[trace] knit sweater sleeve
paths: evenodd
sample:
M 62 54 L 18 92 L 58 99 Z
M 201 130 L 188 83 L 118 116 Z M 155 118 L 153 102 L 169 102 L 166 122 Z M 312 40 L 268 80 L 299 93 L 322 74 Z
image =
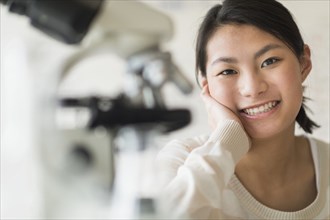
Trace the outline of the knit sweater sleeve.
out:
M 168 207 L 175 217 L 209 218 L 213 216 L 222 217 L 218 214 L 225 208 L 224 199 L 228 186 L 229 181 L 234 173 L 236 164 L 240 159 L 249 149 L 249 140 L 244 130 L 238 122 L 228 120 L 218 125 L 211 135 L 206 139 L 189 139 L 183 142 L 173 142 L 166 146 L 159 157 L 162 161 L 162 153 L 167 155 L 163 159 L 161 172 L 167 173 L 168 182 L 165 187 L 163 195 L 163 199 L 167 201 Z

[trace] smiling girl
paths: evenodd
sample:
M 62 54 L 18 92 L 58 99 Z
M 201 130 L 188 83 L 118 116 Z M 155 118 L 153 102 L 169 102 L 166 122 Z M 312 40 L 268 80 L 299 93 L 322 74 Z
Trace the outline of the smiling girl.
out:
M 298 28 L 289 11 L 281 4 L 274 0 L 225 0 L 222 5 L 217 5 L 209 10 L 199 29 L 196 48 L 196 73 L 202 87 L 201 97 L 206 107 L 212 132 L 209 136 L 203 136 L 173 141 L 163 148 L 158 157 L 162 170 L 168 180 L 164 194 L 174 218 L 183 217 L 202 219 L 231 219 L 329 219 L 329 145 L 306 135 L 295 137 L 295 125 L 296 121 L 308 134 L 318 126 L 307 116 L 303 102 L 303 83 L 312 69 L 309 46 L 304 43 Z

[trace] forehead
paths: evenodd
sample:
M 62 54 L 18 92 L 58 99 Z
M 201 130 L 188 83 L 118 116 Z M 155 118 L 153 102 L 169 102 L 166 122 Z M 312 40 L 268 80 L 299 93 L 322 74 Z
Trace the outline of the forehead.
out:
M 227 24 L 218 28 L 213 34 L 209 40 L 207 44 L 207 54 L 210 55 L 215 52 L 219 53 L 220 52 L 232 53 L 237 52 L 241 52 L 249 50 L 257 50 L 269 43 L 273 43 L 281 45 L 286 46 L 283 42 L 273 35 L 254 26 L 250 25 Z

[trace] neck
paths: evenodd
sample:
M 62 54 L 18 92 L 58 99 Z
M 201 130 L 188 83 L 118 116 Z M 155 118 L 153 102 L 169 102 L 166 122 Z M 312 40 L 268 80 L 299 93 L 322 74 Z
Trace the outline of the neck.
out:
M 237 166 L 243 166 L 245 171 L 247 167 L 252 173 L 253 171 L 264 178 L 268 177 L 272 179 L 280 180 L 288 176 L 293 169 L 296 162 L 296 151 L 297 139 L 294 134 L 294 125 L 288 129 L 280 133 L 269 138 L 261 139 L 252 139 L 251 142 L 252 142 L 251 147 L 249 151 L 242 159 Z
M 252 144 L 249 151 L 239 162 L 236 166 L 235 172 L 240 181 L 253 196 L 259 201 L 266 205 L 275 209 L 286 211 L 295 211 L 304 208 L 314 200 L 317 194 L 315 176 L 315 171 L 313 161 L 308 142 L 304 138 L 294 137 L 294 126 L 282 133 L 266 139 L 252 139 Z

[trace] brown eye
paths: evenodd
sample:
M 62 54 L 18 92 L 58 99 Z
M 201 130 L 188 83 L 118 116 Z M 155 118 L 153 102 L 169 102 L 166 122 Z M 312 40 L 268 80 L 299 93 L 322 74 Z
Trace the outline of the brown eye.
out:
M 266 67 L 275 63 L 279 61 L 281 59 L 275 58 L 270 58 L 266 60 L 262 63 L 261 67 L 263 67 L 261 68 Z
M 230 75 L 237 74 L 237 71 L 230 69 L 226 69 L 228 70 L 225 70 L 219 73 L 218 75 Z

